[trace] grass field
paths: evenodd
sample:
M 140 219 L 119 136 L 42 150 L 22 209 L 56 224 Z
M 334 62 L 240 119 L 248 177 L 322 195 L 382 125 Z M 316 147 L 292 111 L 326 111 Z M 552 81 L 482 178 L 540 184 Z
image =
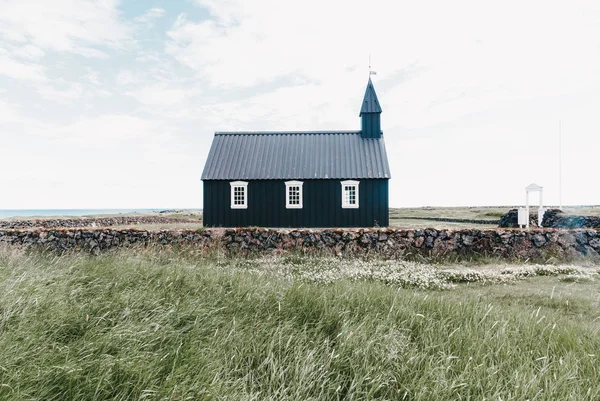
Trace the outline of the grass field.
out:
M 430 207 L 408 208 L 394 208 L 390 209 L 390 219 L 398 219 L 414 217 L 433 217 L 482 220 L 496 220 L 498 219 L 509 210 L 517 206 L 501 206 L 497 207 Z
M 413 218 L 443 218 L 473 220 L 483 220 L 496 221 L 507 212 L 512 209 L 518 208 L 519 206 L 476 206 L 472 207 L 429 207 L 407 208 L 394 208 L 390 209 L 390 226 L 411 229 L 426 228 L 449 229 L 475 228 L 482 229 L 497 227 L 497 224 L 477 224 L 466 222 L 445 222 L 421 220 Z M 565 206 L 563 210 L 566 214 L 589 216 L 600 216 L 600 206 Z M 532 205 L 534 209 L 538 205 Z M 545 206 L 549 209 L 553 206 Z
M 484 220 L 496 220 L 511 209 L 514 209 L 525 205 L 517 206 L 476 206 L 454 207 L 436 207 L 394 208 L 390 208 L 390 218 L 430 217 L 436 217 Z M 590 216 L 600 216 L 600 206 L 565 206 L 562 211 L 567 214 Z M 558 208 L 555 206 L 544 206 L 547 208 Z M 537 205 L 533 204 L 531 208 L 537 208 Z
M 504 214 L 517 206 L 477 206 L 472 207 L 428 207 L 406 208 L 390 208 L 390 226 L 405 229 L 421 229 L 425 228 L 448 229 L 463 229 L 467 228 L 486 229 L 497 227 L 495 223 Z M 134 228 L 148 230 L 173 229 L 197 229 L 202 227 L 202 212 L 195 210 L 193 211 L 181 211 L 174 213 L 133 213 L 118 215 L 91 215 L 82 217 L 102 217 L 151 215 L 171 218 L 175 221 L 168 223 L 119 225 L 112 227 L 117 229 L 128 228 Z M 565 206 L 563 211 L 567 214 L 589 216 L 600 216 L 600 206 Z M 444 218 L 470 220 L 488 220 L 493 224 L 479 224 L 468 222 L 445 222 L 430 220 L 422 220 L 422 218 Z M 30 219 L 34 218 L 14 217 L 7 220 Z M 66 216 L 56 216 L 53 218 L 63 218 Z M 189 222 L 189 220 L 197 220 L 198 222 Z M 70 216 L 67 218 L 80 218 Z
M 596 266 L 440 266 L 398 261 L 322 259 L 289 256 L 254 259 L 230 258 L 164 250 L 128 250 L 96 257 L 80 254 L 57 257 L 4 248 L 0 253 L 0 399 L 13 400 L 419 400 L 517 400 L 600 399 L 600 269 Z

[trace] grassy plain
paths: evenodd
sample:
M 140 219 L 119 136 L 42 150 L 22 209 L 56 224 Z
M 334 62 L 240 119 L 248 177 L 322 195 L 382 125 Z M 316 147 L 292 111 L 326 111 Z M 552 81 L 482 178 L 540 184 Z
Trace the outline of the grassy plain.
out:
M 390 208 L 390 226 L 407 229 L 435 228 L 440 229 L 461 229 L 468 228 L 487 229 L 496 227 L 495 222 L 508 211 L 519 206 L 434 207 L 429 206 L 425 207 L 405 208 Z M 138 213 L 132 213 L 112 215 L 66 216 L 42 217 L 46 218 L 70 218 L 74 219 L 92 217 L 139 216 L 150 215 L 173 218 L 173 223 L 135 224 L 112 226 L 116 228 L 134 228 L 150 230 L 171 229 L 196 229 L 202 227 L 202 212 L 197 210 L 182 210 L 177 212 L 161 213 L 156 212 Z M 563 211 L 567 214 L 589 216 L 600 216 L 600 206 L 565 206 Z M 470 220 L 488 220 L 493 224 L 479 224 L 468 222 L 445 222 L 422 219 L 425 218 L 444 218 Z M 6 220 L 32 219 L 35 217 L 14 217 Z M 189 222 L 196 219 L 197 223 Z
M 390 226 L 411 229 L 425 228 L 452 229 L 473 228 L 484 229 L 497 227 L 497 224 L 476 224 L 468 222 L 445 222 L 422 220 L 419 218 L 444 218 L 470 220 L 483 220 L 496 221 L 509 210 L 517 208 L 524 205 L 518 206 L 480 206 L 466 207 L 433 207 L 401 208 L 390 208 Z M 600 216 L 600 206 L 564 206 L 563 211 L 567 214 L 587 216 Z M 548 208 L 555 208 L 552 206 L 545 206 Z
M 54 256 L 8 248 L 0 250 L 0 399 L 13 400 L 442 400 L 515 400 L 600 399 L 600 270 L 598 266 L 539 266 L 531 265 L 443 266 L 401 261 L 310 258 L 295 255 L 252 259 L 197 254 L 194 250 L 134 249 L 95 256 L 80 254 Z
M 390 208 L 390 226 L 407 229 L 435 228 L 440 229 L 461 229 L 468 228 L 487 229 L 497 227 L 496 221 L 503 215 L 511 209 L 517 208 L 518 206 L 477 206 L 473 207 L 428 207 L 406 208 Z M 176 214 L 163 214 L 163 216 L 178 219 L 197 219 L 198 223 L 179 222 L 155 224 L 143 224 L 134 226 L 140 229 L 194 229 L 199 228 L 202 223 L 202 213 L 197 211 L 191 212 L 184 211 Z M 568 214 L 590 216 L 600 216 L 600 206 L 566 206 L 563 211 Z M 468 222 L 447 222 L 422 219 L 425 218 L 442 218 L 472 220 L 488 220 L 492 224 L 480 224 Z M 128 226 L 118 226 L 118 228 L 125 228 Z
M 496 220 L 511 209 L 514 209 L 525 205 L 520 205 L 516 206 L 475 206 L 453 207 L 436 207 L 430 206 L 410 208 L 390 208 L 390 218 L 430 217 L 437 217 L 467 219 Z M 592 205 L 590 206 L 565 206 L 562 211 L 567 214 L 589 216 L 600 216 L 600 205 Z M 559 208 L 556 206 L 544 206 L 547 208 Z M 532 207 L 537 207 L 537 205 L 532 205 Z

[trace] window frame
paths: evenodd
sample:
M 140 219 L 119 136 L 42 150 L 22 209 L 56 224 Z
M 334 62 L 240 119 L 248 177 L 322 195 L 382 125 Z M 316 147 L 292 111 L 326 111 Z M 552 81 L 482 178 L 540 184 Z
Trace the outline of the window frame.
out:
M 303 209 L 303 181 L 285 181 L 285 193 L 286 205 L 286 209 Z M 294 204 L 290 203 L 290 191 L 289 193 L 291 187 L 298 187 L 299 189 L 298 193 L 299 197 L 299 204 Z
M 231 192 L 230 205 L 231 209 L 248 209 L 248 182 L 242 181 L 234 181 L 230 183 L 231 188 Z M 235 188 L 243 188 L 243 204 L 235 204 Z
M 352 180 L 341 181 L 341 205 L 343 209 L 359 209 L 359 187 L 360 181 Z M 353 204 L 347 202 L 346 196 L 346 186 L 354 186 L 355 192 L 355 203 Z

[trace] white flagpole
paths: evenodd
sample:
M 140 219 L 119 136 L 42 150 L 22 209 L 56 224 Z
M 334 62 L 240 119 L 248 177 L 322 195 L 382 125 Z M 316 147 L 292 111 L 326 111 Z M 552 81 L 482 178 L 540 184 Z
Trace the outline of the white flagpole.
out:
M 560 119 L 559 121 L 559 209 L 563 211 L 562 200 L 562 123 Z
M 377 75 L 377 72 L 376 71 L 372 71 L 371 62 L 371 55 L 369 52 L 369 76 L 373 75 Z

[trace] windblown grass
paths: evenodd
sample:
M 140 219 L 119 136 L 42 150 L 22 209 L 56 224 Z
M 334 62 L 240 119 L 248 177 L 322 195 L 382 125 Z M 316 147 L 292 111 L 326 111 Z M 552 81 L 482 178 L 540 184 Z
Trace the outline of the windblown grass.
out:
M 480 270 L 455 266 L 439 267 L 406 262 L 360 261 L 290 257 L 251 259 L 204 258 L 165 250 L 130 250 L 96 257 L 80 254 L 57 257 L 7 249 L 0 251 L 0 398 L 14 400 L 98 400 L 115 399 L 188 400 L 446 400 L 467 399 L 513 400 L 600 399 L 600 335 L 598 267 L 562 266 L 487 266 Z M 407 278 L 419 274 L 423 279 Z

